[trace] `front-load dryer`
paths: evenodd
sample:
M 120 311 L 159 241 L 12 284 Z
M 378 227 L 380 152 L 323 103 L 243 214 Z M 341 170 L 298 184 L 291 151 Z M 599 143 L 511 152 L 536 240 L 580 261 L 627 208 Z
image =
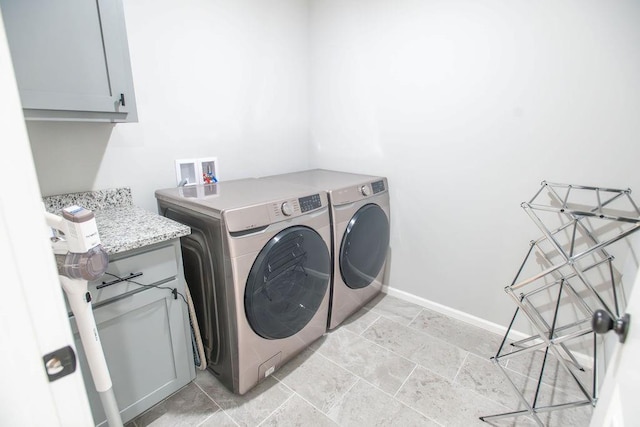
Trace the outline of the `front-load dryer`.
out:
M 332 284 L 330 312 L 327 327 L 332 330 L 371 300 L 382 290 L 389 250 L 390 230 L 390 204 L 388 182 L 385 177 L 381 177 L 321 169 L 303 171 L 260 178 L 269 182 L 275 181 L 301 185 L 321 191 L 327 191 L 329 197 L 332 229 Z
M 191 234 L 181 238 L 185 276 L 191 293 L 207 359 L 207 367 L 233 393 L 244 394 L 325 333 L 328 315 L 331 265 L 329 247 L 331 241 L 327 194 L 322 191 L 308 191 L 286 183 L 268 183 L 253 179 L 166 189 L 155 191 L 160 214 L 191 227 Z

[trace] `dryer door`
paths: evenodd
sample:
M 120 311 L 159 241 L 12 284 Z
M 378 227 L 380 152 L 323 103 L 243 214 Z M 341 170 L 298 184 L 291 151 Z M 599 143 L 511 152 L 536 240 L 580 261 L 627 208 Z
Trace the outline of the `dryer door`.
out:
M 246 285 L 244 299 L 246 316 L 253 330 L 262 337 L 269 339 L 277 339 L 289 337 L 303 329 L 316 313 L 327 293 L 330 277 L 330 258 L 327 246 L 321 236 L 311 228 L 300 226 L 294 226 L 281 231 L 268 242 L 258 255 L 250 271 Z
M 373 282 L 380 272 L 386 259 L 389 244 L 390 228 L 388 219 L 384 211 L 377 204 L 367 204 L 358 210 L 349 222 L 342 240 L 339 256 L 340 271 L 345 284 L 354 289 L 364 288 Z

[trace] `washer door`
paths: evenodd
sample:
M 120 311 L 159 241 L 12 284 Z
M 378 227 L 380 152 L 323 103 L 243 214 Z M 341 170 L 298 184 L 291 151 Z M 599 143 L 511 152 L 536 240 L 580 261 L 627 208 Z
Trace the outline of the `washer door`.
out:
M 326 295 L 330 277 L 330 258 L 327 245 L 319 234 L 310 228 L 302 226 L 293 226 L 280 232 L 268 242 L 258 255 L 250 271 L 245 290 L 244 300 L 246 315 L 253 330 L 262 337 L 269 339 L 277 339 L 289 337 L 303 329 L 316 313 Z
M 367 204 L 358 210 L 349 222 L 342 240 L 339 256 L 339 265 L 343 281 L 349 287 L 355 289 L 363 288 L 371 284 L 379 274 L 386 259 L 389 244 L 390 228 L 388 219 L 384 211 L 377 204 Z

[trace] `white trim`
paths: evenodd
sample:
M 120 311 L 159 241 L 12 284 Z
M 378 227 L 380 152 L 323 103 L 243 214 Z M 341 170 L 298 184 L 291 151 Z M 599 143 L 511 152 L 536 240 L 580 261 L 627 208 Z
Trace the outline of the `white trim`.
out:
M 497 324 L 450 307 L 446 306 L 389 286 L 383 286 L 382 292 L 394 297 L 407 301 L 455 319 L 483 329 L 499 335 L 504 335 L 507 331 L 507 327 Z M 573 353 L 577 361 L 586 366 L 593 366 L 593 357 L 580 353 Z M 517 340 L 524 339 L 531 335 L 518 331 L 512 329 L 510 332 L 510 338 Z
M 0 200 L 0 258 L 2 262 L 3 293 L 0 305 L 0 341 L 5 349 L 0 356 L 4 383 L 0 387 L 0 424 L 7 425 L 86 426 L 94 424 L 80 369 L 50 383 L 46 372 L 43 356 L 68 345 L 73 347 L 73 338 L 44 217 L 44 211 L 13 68 L 0 9 L 0 91 L 2 98 L 0 105 L 0 140 L 5 141 L 0 147 L 0 180 L 3 184 Z M 19 186 L 13 183 L 19 176 Z

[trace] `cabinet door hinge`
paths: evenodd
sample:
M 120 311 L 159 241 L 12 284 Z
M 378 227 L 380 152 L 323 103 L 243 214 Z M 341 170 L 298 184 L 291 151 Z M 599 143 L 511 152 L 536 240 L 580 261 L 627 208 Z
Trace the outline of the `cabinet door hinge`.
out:
M 119 101 L 122 106 L 125 106 L 125 97 L 123 93 L 122 94 L 121 92 Z

